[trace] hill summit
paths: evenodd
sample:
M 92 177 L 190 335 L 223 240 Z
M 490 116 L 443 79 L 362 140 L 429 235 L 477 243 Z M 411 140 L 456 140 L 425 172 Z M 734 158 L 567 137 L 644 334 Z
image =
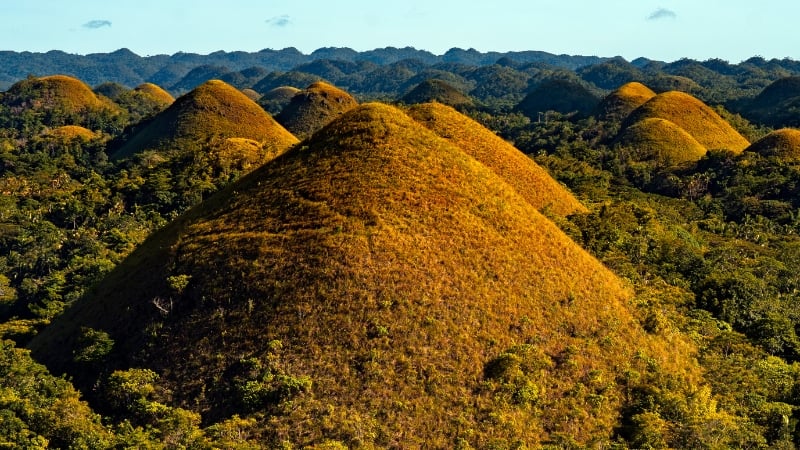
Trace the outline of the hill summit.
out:
M 609 94 L 603 99 L 598 107 L 599 116 L 609 119 L 616 119 L 620 120 L 626 117 L 637 108 L 656 96 L 656 93 L 642 83 L 636 82 L 630 82 L 623 85 Z
M 203 84 L 176 100 L 170 107 L 158 114 L 144 125 L 121 146 L 111 154 L 112 158 L 120 158 L 129 156 L 141 151 L 175 147 L 187 142 L 195 144 L 207 142 L 211 137 L 226 138 L 236 137 L 266 142 L 271 146 L 284 149 L 296 142 L 296 138 L 278 124 L 260 107 L 237 89 L 219 80 L 212 80 Z
M 207 421 L 247 413 L 259 424 L 253 430 L 268 448 L 287 442 L 298 447 L 319 444 L 371 447 L 430 447 L 538 445 L 565 434 L 579 446 L 613 433 L 624 405 L 626 388 L 616 382 L 645 361 L 665 369 L 671 359 L 688 359 L 686 348 L 646 334 L 626 308 L 632 294 L 622 281 L 572 241 L 498 174 L 393 106 L 369 103 L 348 111 L 305 141 L 226 188 L 148 239 L 89 294 L 37 336 L 30 347 L 56 373 L 67 372 L 82 387 L 94 386 L 115 369 L 148 368 L 159 374 L 159 400 L 200 411 Z M 102 330 L 114 343 L 109 353 L 86 365 L 72 359 L 82 347 L 87 330 Z
M 350 94 L 327 83 L 320 81 L 312 84 L 302 91 L 294 95 L 288 105 L 276 116 L 276 120 L 300 139 L 306 138 L 346 111 L 358 105 L 358 103 Z
M 635 149 L 637 153 L 637 159 L 643 161 L 652 161 L 664 166 L 674 166 L 685 162 L 696 161 L 702 158 L 708 151 L 696 139 L 683 129 L 669 120 L 658 118 L 646 118 L 624 129 L 616 141 L 620 144 Z

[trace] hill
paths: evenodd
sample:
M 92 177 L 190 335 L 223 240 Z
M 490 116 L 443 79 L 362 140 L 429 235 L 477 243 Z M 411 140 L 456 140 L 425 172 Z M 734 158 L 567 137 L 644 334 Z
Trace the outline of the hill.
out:
M 774 127 L 800 126 L 800 77 L 794 76 L 779 79 L 767 86 L 751 101 L 742 108 L 742 114 L 750 120 L 762 123 Z
M 66 140 L 79 139 L 85 141 L 89 141 L 97 137 L 97 134 L 81 126 L 67 125 L 49 130 L 48 135 Z
M 33 110 L 45 114 L 44 124 L 51 126 L 72 125 L 89 125 L 121 114 L 120 108 L 107 98 L 101 97 L 94 93 L 91 88 L 78 79 L 63 75 L 53 75 L 39 78 L 31 77 L 14 84 L 0 99 L 4 105 L 11 107 L 19 111 L 24 110 Z
M 290 103 L 292 98 L 298 93 L 302 91 L 296 87 L 286 86 L 282 86 L 273 89 L 265 93 L 259 98 L 258 103 L 261 106 L 268 112 L 273 115 L 277 114 Z
M 598 107 L 598 115 L 606 119 L 613 119 L 620 120 L 626 117 L 637 108 L 656 96 L 656 93 L 646 86 L 638 82 L 629 82 L 616 89 L 603 99 Z
M 749 146 L 749 142 L 713 110 L 701 101 L 686 93 L 675 91 L 670 91 L 657 95 L 631 113 L 625 121 L 623 127 L 629 126 L 648 118 L 659 118 L 668 120 L 686 131 L 706 149 L 725 149 L 739 153 Z
M 787 161 L 795 162 L 800 161 L 800 130 L 785 128 L 770 133 L 752 144 L 746 151 L 759 153 L 764 156 L 773 156 L 778 157 Z
M 309 136 L 346 111 L 358 105 L 357 101 L 348 93 L 324 82 L 319 81 L 312 84 L 302 91 L 293 96 L 289 104 L 275 117 L 277 121 L 301 140 Z
M 576 113 L 578 117 L 586 116 L 593 112 L 599 103 L 600 98 L 578 82 L 556 79 L 543 82 L 532 91 L 517 105 L 516 109 L 533 120 L 539 120 L 539 113 L 554 111 L 564 114 Z
M 155 103 L 163 107 L 166 107 L 172 104 L 175 100 L 175 98 L 161 87 L 152 83 L 143 83 L 133 90 L 137 92 L 151 100 Z
M 617 139 L 617 143 L 635 150 L 637 155 L 636 159 L 642 161 L 653 161 L 659 165 L 674 166 L 684 162 L 696 161 L 703 157 L 707 151 L 702 145 L 687 132 L 669 120 L 658 118 L 646 118 L 625 129 Z
M 473 106 L 474 102 L 468 97 L 446 82 L 438 79 L 430 79 L 422 82 L 416 86 L 401 98 L 401 102 L 408 104 L 414 104 L 425 103 L 434 101 L 454 107 L 462 107 Z
M 258 423 L 250 429 L 269 448 L 286 441 L 297 448 L 335 440 L 344 446 L 379 447 L 537 446 L 563 438 L 580 446 L 610 438 L 619 422 L 627 390 L 639 372 L 669 370 L 676 363 L 689 367 L 690 348 L 675 340 L 669 345 L 644 332 L 626 308 L 632 294 L 616 276 L 581 249 L 492 171 L 395 108 L 370 103 L 351 110 L 306 141 L 239 181 L 155 234 L 80 301 L 35 338 L 30 347 L 57 374 L 65 370 L 83 388 L 115 369 L 151 369 L 160 375 L 155 398 L 202 412 L 206 421 L 246 413 Z M 88 364 L 72 361 L 99 332 L 107 333 L 114 345 Z
M 411 107 L 407 113 L 414 119 L 441 137 L 446 139 L 492 170 L 510 185 L 537 210 L 547 209 L 557 215 L 567 215 L 587 211 L 585 207 L 563 186 L 556 181 L 542 168 L 529 157 L 498 136 L 475 121 L 447 106 L 435 102 Z
M 171 106 L 153 118 L 110 155 L 116 159 L 129 156 L 148 149 L 158 149 L 179 146 L 181 141 L 197 144 L 206 142 L 210 137 L 237 137 L 269 142 L 284 149 L 296 142 L 295 138 L 272 119 L 264 110 L 238 90 L 218 80 L 211 80 L 176 100 Z

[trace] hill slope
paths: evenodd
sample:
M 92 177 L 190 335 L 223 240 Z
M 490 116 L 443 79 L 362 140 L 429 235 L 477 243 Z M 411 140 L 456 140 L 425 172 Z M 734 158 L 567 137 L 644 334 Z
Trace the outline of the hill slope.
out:
M 213 137 L 236 137 L 268 142 L 272 145 L 284 149 L 296 142 L 296 138 L 280 126 L 260 107 L 235 88 L 217 80 L 210 80 L 176 100 L 170 107 L 157 115 L 119 148 L 111 154 L 112 158 L 120 158 L 129 156 L 144 150 L 180 146 L 181 141 L 188 141 L 194 143 L 202 143 Z
M 543 82 L 532 91 L 517 105 L 516 109 L 533 120 L 539 120 L 538 114 L 549 111 L 555 111 L 563 114 L 576 113 L 580 117 L 587 115 L 594 111 L 601 99 L 580 84 L 572 81 L 556 79 Z
M 300 139 L 306 138 L 343 113 L 359 104 L 350 94 L 322 81 L 311 84 L 308 88 L 294 95 L 289 104 L 276 116 L 276 120 Z
M 143 83 L 135 88 L 134 91 L 138 92 L 150 99 L 155 103 L 164 107 L 171 105 L 175 100 L 175 98 L 161 87 L 152 83 Z
M 700 100 L 686 93 L 675 91 L 671 91 L 657 95 L 631 113 L 625 121 L 623 127 L 629 126 L 648 118 L 659 118 L 669 120 L 687 132 L 707 149 L 728 149 L 738 154 L 751 144 L 714 111 Z
M 468 97 L 446 82 L 438 79 L 429 79 L 419 84 L 401 98 L 402 103 L 411 104 L 425 103 L 434 101 L 454 107 L 474 106 L 474 102 Z
M 567 189 L 556 181 L 541 167 L 530 158 L 492 132 L 468 117 L 447 106 L 437 103 L 429 103 L 409 108 L 409 115 L 430 130 L 461 148 L 468 154 L 495 172 L 508 183 L 533 206 L 539 210 L 546 208 L 559 216 L 588 211 Z
M 613 434 L 625 395 L 615 380 L 644 357 L 665 368 L 669 358 L 688 359 L 685 347 L 666 347 L 644 333 L 624 305 L 631 295 L 620 280 L 569 239 L 493 172 L 393 107 L 371 104 L 349 111 L 309 140 L 255 171 L 150 238 L 91 293 L 40 334 L 30 346 L 57 374 L 66 369 L 84 388 L 114 368 L 150 368 L 161 374 L 160 387 L 172 393 L 160 399 L 202 411 L 208 419 L 259 411 L 259 434 L 268 447 L 287 441 L 300 447 L 334 439 L 351 446 L 447 448 L 467 443 L 479 447 L 527 442 L 533 447 L 560 434 L 583 444 Z M 116 343 L 106 360 L 87 367 L 70 361 L 83 327 L 105 330 Z
M 617 143 L 637 150 L 638 160 L 653 161 L 661 165 L 672 166 L 685 162 L 696 161 L 703 157 L 707 151 L 700 143 L 684 130 L 669 120 L 657 118 L 646 118 L 625 129 L 617 139 Z
M 608 119 L 623 119 L 637 108 L 656 96 L 656 93 L 646 86 L 638 82 L 629 82 L 616 89 L 603 99 L 598 107 L 598 112 L 601 117 Z
M 800 161 L 800 130 L 788 128 L 784 128 L 770 133 L 752 144 L 746 151 L 755 152 L 767 156 L 774 156 L 793 162 Z

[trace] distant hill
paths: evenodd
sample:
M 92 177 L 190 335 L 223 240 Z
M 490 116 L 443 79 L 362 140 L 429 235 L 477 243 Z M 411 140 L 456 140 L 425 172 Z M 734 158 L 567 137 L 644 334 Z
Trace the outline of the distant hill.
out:
M 539 120 L 539 113 L 553 111 L 565 114 L 576 113 L 578 117 L 585 117 L 592 113 L 600 102 L 600 98 L 585 87 L 578 83 L 566 80 L 555 79 L 547 81 L 539 85 L 532 91 L 517 105 L 516 109 L 533 120 Z
M 773 127 L 800 126 L 800 76 L 780 78 L 765 88 L 753 99 L 742 108 L 742 114 L 750 120 L 766 124 Z
M 712 109 L 700 100 L 686 93 L 674 91 L 659 94 L 649 100 L 631 113 L 625 121 L 622 127 L 626 127 L 648 118 L 655 118 L 666 119 L 686 131 L 706 149 L 725 149 L 738 153 L 748 147 L 750 143 Z
M 288 105 L 275 117 L 278 122 L 300 139 L 306 138 L 343 113 L 359 104 L 349 93 L 323 82 L 315 82 L 304 90 L 294 95 Z
M 586 208 L 563 186 L 556 181 L 542 168 L 529 157 L 481 125 L 464 115 L 445 105 L 436 103 L 429 103 L 411 107 L 408 112 L 411 117 L 441 137 L 446 139 L 492 170 L 507 182 L 536 209 L 541 210 L 546 209 L 555 214 L 564 215 L 587 212 Z
M 793 162 L 800 162 L 800 130 L 785 128 L 770 133 L 752 144 L 746 151 L 758 153 L 764 156 L 772 156 Z
M 697 161 L 703 157 L 707 151 L 694 137 L 682 128 L 667 119 L 651 117 L 639 121 L 626 128 L 617 139 L 617 143 L 630 148 L 635 152 L 635 159 L 642 161 L 651 161 L 662 166 L 674 166 L 686 162 Z
M 47 363 L 52 373 L 66 373 L 85 389 L 114 369 L 147 368 L 160 374 L 155 400 L 200 411 L 210 422 L 246 413 L 256 421 L 247 431 L 266 446 L 357 445 L 364 447 L 509 447 L 521 442 L 536 447 L 566 434 L 577 447 L 614 435 L 630 384 L 615 381 L 652 366 L 669 373 L 676 364 L 691 373 L 689 347 L 672 335 L 669 344 L 644 332 L 627 308 L 633 294 L 620 279 L 574 243 L 497 174 L 395 108 L 377 103 L 353 108 L 304 143 L 247 176 L 151 237 L 85 297 L 38 335 L 30 345 L 36 358 Z M 115 342 L 107 358 L 87 365 L 72 360 L 81 345 L 82 330 L 103 330 Z M 678 372 L 669 380 L 682 383 Z
M 80 126 L 66 125 L 49 130 L 47 135 L 68 141 L 71 140 L 76 139 L 84 141 L 89 141 L 96 138 L 98 135 L 90 130 Z
M 181 140 L 195 144 L 203 143 L 212 137 L 235 137 L 252 139 L 258 141 L 268 141 L 280 147 L 286 148 L 297 140 L 279 125 L 259 106 L 235 88 L 217 80 L 213 80 L 205 83 L 177 100 L 168 108 L 154 117 L 111 154 L 112 158 L 119 159 L 147 149 L 157 149 L 179 146 Z
M 268 112 L 273 115 L 277 115 L 285 107 L 289 104 L 294 96 L 302 90 L 291 86 L 281 86 L 266 92 L 259 98 L 258 103 L 261 106 Z
M 464 107 L 473 106 L 474 102 L 468 97 L 454 87 L 442 80 L 434 79 L 429 79 L 416 86 L 401 98 L 401 102 L 408 104 L 412 104 L 425 103 L 434 101 L 454 107 Z
M 203 65 L 193 69 L 181 79 L 182 80 L 169 87 L 170 91 L 174 92 L 178 95 L 185 93 L 210 80 L 216 79 L 220 79 L 231 71 L 227 66 Z
M 155 103 L 161 106 L 166 107 L 172 104 L 176 100 L 173 96 L 159 86 L 152 83 L 143 83 L 135 88 L 134 91 L 138 92 L 152 100 Z
M 638 82 L 629 82 L 616 89 L 604 98 L 600 103 L 597 110 L 597 114 L 602 118 L 616 120 L 620 120 L 626 117 L 637 108 L 656 96 L 656 93 L 646 86 Z

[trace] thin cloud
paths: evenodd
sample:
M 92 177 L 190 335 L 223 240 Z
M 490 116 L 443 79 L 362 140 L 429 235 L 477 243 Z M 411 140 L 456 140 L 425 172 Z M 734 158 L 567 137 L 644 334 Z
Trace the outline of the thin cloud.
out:
M 291 24 L 291 17 L 287 15 L 281 15 L 279 16 L 275 16 L 266 20 L 267 24 L 274 27 L 285 27 Z
M 111 27 L 112 23 L 111 21 L 107 20 L 92 20 L 82 25 L 84 28 L 91 29 L 97 29 L 105 27 Z
M 670 19 L 676 19 L 677 15 L 674 11 L 667 9 L 663 8 L 659 8 L 648 16 L 647 20 L 653 21 L 657 20 Z

